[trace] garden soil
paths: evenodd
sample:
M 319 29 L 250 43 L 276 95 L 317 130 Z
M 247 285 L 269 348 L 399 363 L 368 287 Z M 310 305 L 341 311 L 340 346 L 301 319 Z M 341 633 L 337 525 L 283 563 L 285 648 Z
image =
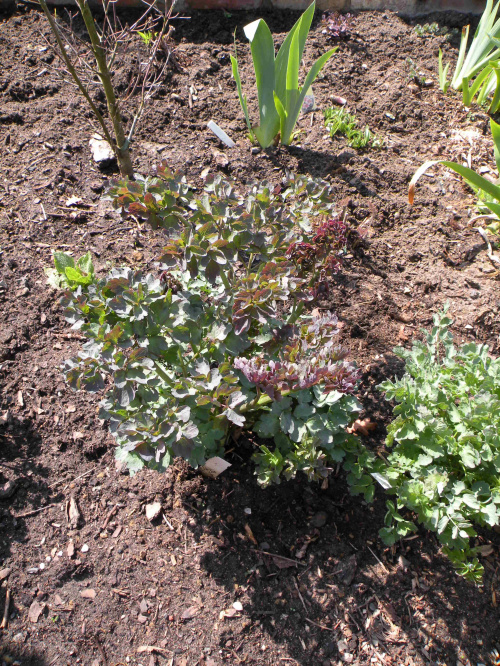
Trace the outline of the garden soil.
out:
M 259 664 L 272 666 L 487 664 L 500 636 L 499 534 L 482 532 L 484 583 L 480 588 L 457 577 L 433 536 L 422 531 L 387 549 L 377 537 L 385 512 L 381 490 L 372 506 L 350 496 L 341 470 L 336 470 L 322 488 L 301 478 L 263 490 L 257 486 L 251 463 L 252 443 L 237 440 L 226 455 L 232 466 L 214 481 L 178 460 L 165 475 L 145 470 L 132 478 L 115 465 L 113 439 L 97 416 L 98 398 L 69 390 L 61 374 L 60 365 L 77 350 L 81 339 L 64 321 L 57 293 L 48 287 L 43 269 L 51 263 L 51 249 L 93 254 L 99 274 L 116 264 L 155 272 L 164 237 L 133 218 L 122 218 L 102 196 L 115 169 L 102 173 L 91 159 L 89 140 L 98 129 L 74 85 L 61 80 L 46 20 L 31 4 L 0 20 L 0 618 L 10 596 L 0 637 L 4 664 L 112 666 Z M 334 311 L 340 319 L 342 340 L 364 372 L 359 396 L 374 427 L 364 442 L 381 453 L 391 409 L 376 386 L 403 369 L 391 350 L 397 345 L 410 346 L 445 302 L 449 302 L 456 340 L 488 342 L 493 353 L 500 353 L 500 296 L 498 270 L 471 219 L 475 214 L 473 194 L 453 175 L 437 167 L 418 185 L 413 208 L 407 204 L 408 181 L 418 166 L 428 159 L 453 159 L 495 177 L 488 116 L 479 108 L 465 109 L 457 96 L 440 93 L 436 73 L 439 46 L 454 61 L 458 41 L 416 36 L 413 26 L 389 12 L 357 15 L 350 40 L 343 41 L 314 87 L 317 109 L 299 119 L 299 135 L 291 148 L 251 149 L 229 65 L 235 28 L 244 82 L 251 80 L 251 63 L 241 27 L 257 16 L 213 10 L 176 21 L 171 43 L 174 56 L 139 124 L 132 151 L 136 172 L 150 175 L 160 159 L 185 172 L 192 185 L 201 186 L 208 172 L 222 172 L 236 181 L 240 190 L 252 179 L 280 185 L 287 171 L 324 178 L 333 185 L 340 215 L 345 215 L 351 229 L 348 253 L 319 309 Z M 385 142 L 381 149 L 358 151 L 325 131 L 322 112 L 335 96 L 345 97 L 349 109 Z M 307 43 L 304 62 L 308 65 L 330 45 L 318 15 Z M 143 56 L 119 58 L 114 75 L 117 86 L 123 91 Z M 291 12 L 265 15 L 278 42 L 297 18 Z M 237 142 L 229 150 L 206 128 L 212 118 Z M 432 17 L 448 27 L 461 27 L 467 17 L 451 14 Z M 160 502 L 163 513 L 151 522 L 145 516 L 145 505 Z

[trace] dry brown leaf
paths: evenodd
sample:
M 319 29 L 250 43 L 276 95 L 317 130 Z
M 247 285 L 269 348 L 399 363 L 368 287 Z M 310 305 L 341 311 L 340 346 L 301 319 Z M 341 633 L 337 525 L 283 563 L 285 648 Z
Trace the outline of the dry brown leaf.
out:
M 415 189 L 415 185 L 413 182 L 411 185 L 410 183 L 408 194 L 408 200 L 410 205 L 413 205 L 414 199 Z
M 480 554 L 485 557 L 489 556 L 489 555 L 493 554 L 494 550 L 493 546 L 491 544 L 487 544 L 479 547 L 477 549 Z
M 147 653 L 151 654 L 156 652 L 160 654 L 166 654 L 170 652 L 170 651 L 161 647 L 155 646 L 143 645 L 145 646 L 140 646 L 137 650 L 138 653 Z
M 372 422 L 368 417 L 364 419 L 358 419 L 354 422 L 352 426 L 346 429 L 348 433 L 356 434 L 360 434 L 366 436 L 373 430 L 377 427 L 377 424 Z
M 79 595 L 83 598 L 94 600 L 96 596 L 96 593 L 94 589 L 89 588 L 81 591 Z
M 160 502 L 156 502 L 151 504 L 146 505 L 145 510 L 146 516 L 149 521 L 153 521 L 159 516 L 162 509 L 162 506 Z
M 74 496 L 71 496 L 69 501 L 67 501 L 66 506 L 66 516 L 68 524 L 74 529 L 78 527 L 78 525 L 81 515 L 76 502 Z
M 39 616 L 43 612 L 45 605 L 40 604 L 36 599 L 31 605 L 28 612 L 28 619 L 33 623 L 37 623 Z
M 195 616 L 199 611 L 199 607 L 195 606 L 192 606 L 187 609 L 182 613 L 181 618 L 184 620 L 188 620 Z
M 409 338 L 405 331 L 405 326 L 406 325 L 402 324 L 399 330 L 398 335 L 398 339 L 403 342 L 407 341 Z
M 258 543 L 248 523 L 246 523 L 244 527 L 246 533 L 251 542 L 256 546 L 258 546 Z
M 75 548 L 74 543 L 71 539 L 67 547 L 67 554 L 69 558 L 72 558 L 73 557 L 75 553 Z

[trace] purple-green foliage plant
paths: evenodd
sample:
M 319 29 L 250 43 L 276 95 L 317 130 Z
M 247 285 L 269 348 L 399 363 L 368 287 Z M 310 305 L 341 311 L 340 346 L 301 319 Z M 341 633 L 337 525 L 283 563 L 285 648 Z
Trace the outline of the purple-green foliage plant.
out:
M 334 12 L 327 12 L 323 15 L 322 19 L 324 26 L 322 33 L 326 35 L 328 38 L 337 40 L 348 39 L 351 37 L 354 22 L 354 17 L 350 14 L 343 15 L 336 11 Z
M 256 446 L 255 458 L 259 482 L 265 484 L 303 471 L 312 479 L 322 479 L 331 471 L 330 463 L 344 460 L 355 492 L 374 493 L 370 477 L 356 461 L 362 452 L 357 439 L 345 431 L 360 408 L 354 394 L 359 373 L 336 341 L 338 330 L 335 316 L 315 317 L 306 313 L 305 306 L 316 298 L 318 277 L 326 281 L 329 270 L 338 270 L 345 247 L 346 226 L 335 218 L 330 188 L 325 182 L 289 176 L 282 188 L 262 182 L 239 194 L 232 183 L 219 176 L 209 179 L 201 192 L 190 187 L 182 174 L 172 172 L 163 163 L 155 178 L 115 181 L 108 192 L 115 207 L 165 230 L 168 238 L 157 277 L 129 269 L 115 269 L 99 280 L 89 268 L 92 282 L 68 289 L 63 298 L 66 319 L 88 339 L 77 356 L 66 363 L 66 375 L 73 388 L 104 392 L 100 416 L 108 421 L 118 444 L 117 455 L 133 473 L 145 465 L 163 471 L 175 456 L 182 456 L 196 467 L 215 455 L 221 455 L 237 429 L 244 429 L 270 441 L 267 445 Z M 313 248 L 306 262 L 299 259 L 302 242 Z

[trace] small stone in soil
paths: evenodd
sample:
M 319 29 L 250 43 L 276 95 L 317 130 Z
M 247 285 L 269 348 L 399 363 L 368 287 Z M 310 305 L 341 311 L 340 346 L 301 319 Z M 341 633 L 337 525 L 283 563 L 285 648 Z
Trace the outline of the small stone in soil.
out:
M 328 517 L 327 513 L 323 511 L 319 511 L 313 516 L 311 520 L 311 524 L 315 527 L 320 528 L 324 526 L 326 522 Z

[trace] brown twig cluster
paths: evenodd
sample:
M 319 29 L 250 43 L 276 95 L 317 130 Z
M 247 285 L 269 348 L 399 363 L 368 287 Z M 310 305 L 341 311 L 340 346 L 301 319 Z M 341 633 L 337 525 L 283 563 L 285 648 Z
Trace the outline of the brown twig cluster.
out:
M 138 123 L 148 102 L 153 98 L 162 84 L 166 68 L 171 64 L 179 70 L 180 65 L 175 57 L 171 37 L 174 28 L 170 23 L 172 17 L 172 7 L 166 6 L 162 14 L 155 4 L 146 3 L 147 9 L 131 26 L 123 24 L 116 10 L 116 3 L 112 0 L 103 0 L 103 17 L 99 22 L 93 16 L 86 0 L 77 0 L 78 8 L 85 25 L 86 33 L 80 36 L 75 27 L 76 15 L 67 11 L 68 21 L 63 21 L 49 11 L 45 0 L 39 0 L 46 15 L 58 46 L 58 54 L 64 64 L 60 74 L 68 73 L 88 103 L 103 132 L 104 137 L 114 151 L 122 175 L 133 178 L 133 170 L 129 148 Z M 120 94 L 113 82 L 114 67 L 131 51 L 137 52 L 135 73 L 131 76 L 126 89 Z M 95 100 L 94 90 L 97 85 L 104 91 L 112 131 L 109 127 Z M 125 128 L 121 112 L 126 105 L 133 108 L 129 125 Z M 148 53 L 145 58 L 138 55 L 145 50 L 139 48 L 141 40 Z

